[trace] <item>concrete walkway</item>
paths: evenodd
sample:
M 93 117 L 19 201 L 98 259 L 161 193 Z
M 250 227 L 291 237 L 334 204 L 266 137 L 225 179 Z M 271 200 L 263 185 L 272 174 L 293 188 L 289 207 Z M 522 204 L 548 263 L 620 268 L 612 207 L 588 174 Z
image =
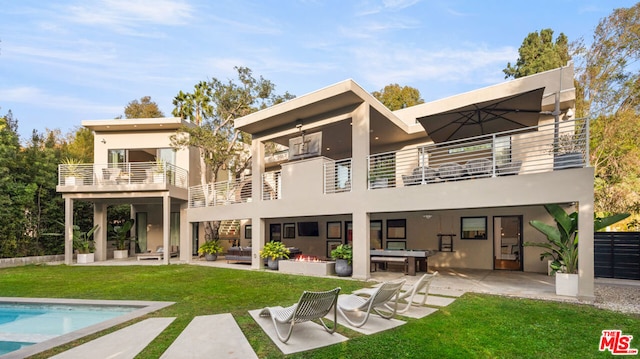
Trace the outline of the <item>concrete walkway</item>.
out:
M 195 317 L 174 342 L 164 353 L 160 358 L 165 359 L 179 359 L 183 358 L 198 359 L 218 358 L 225 359 L 245 359 L 258 358 L 236 322 L 231 314 L 223 314 Z
M 175 318 L 150 318 L 119 330 L 86 343 L 54 356 L 51 358 L 62 359 L 106 358 L 115 359 L 133 359 L 138 354 L 158 335 L 170 324 L 172 323 Z

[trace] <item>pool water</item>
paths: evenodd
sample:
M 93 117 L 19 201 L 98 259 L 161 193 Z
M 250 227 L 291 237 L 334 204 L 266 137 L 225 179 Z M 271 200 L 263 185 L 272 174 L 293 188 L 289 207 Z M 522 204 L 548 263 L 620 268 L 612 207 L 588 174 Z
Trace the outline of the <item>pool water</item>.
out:
M 8 353 L 65 334 L 111 319 L 138 309 L 137 307 L 115 306 L 64 305 L 57 304 L 53 305 L 43 304 L 0 304 L 0 355 Z

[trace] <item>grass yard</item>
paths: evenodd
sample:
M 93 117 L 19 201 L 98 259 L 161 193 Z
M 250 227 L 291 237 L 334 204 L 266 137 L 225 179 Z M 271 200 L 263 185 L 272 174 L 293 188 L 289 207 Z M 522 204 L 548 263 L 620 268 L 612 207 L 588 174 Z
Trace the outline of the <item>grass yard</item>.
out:
M 598 352 L 599 338 L 603 329 L 617 329 L 634 336 L 631 347 L 640 349 L 640 317 L 601 310 L 589 306 L 471 294 L 466 294 L 450 305 L 423 319 L 402 318 L 408 322 L 399 328 L 369 336 L 365 336 L 342 327 L 337 331 L 351 339 L 345 343 L 288 356 L 288 358 L 566 358 L 611 358 L 610 352 Z M 277 305 L 289 305 L 296 302 L 303 290 L 327 290 L 340 285 L 344 294 L 364 286 L 362 282 L 332 278 L 307 277 L 259 271 L 248 271 L 186 265 L 154 266 L 72 267 L 63 266 L 31 266 L 0 269 L 0 296 L 41 297 L 88 299 L 173 301 L 177 303 L 156 313 L 151 316 L 176 316 L 176 320 L 142 352 L 139 358 L 158 358 L 195 316 L 228 312 L 232 314 L 260 358 L 283 358 L 282 354 L 248 314 L 248 310 Z M 68 348 L 56 348 L 33 358 L 45 358 Z M 76 345 L 110 332 L 106 331 L 71 344 Z

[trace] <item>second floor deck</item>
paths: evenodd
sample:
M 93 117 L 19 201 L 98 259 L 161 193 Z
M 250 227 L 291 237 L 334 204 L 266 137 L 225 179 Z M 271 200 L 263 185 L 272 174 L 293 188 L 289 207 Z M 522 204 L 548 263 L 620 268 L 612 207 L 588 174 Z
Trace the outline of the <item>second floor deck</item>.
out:
M 126 162 L 122 163 L 100 164 L 60 164 L 58 168 L 58 192 L 75 192 L 138 191 L 166 189 L 170 186 L 186 189 L 189 187 L 187 170 L 164 162 Z
M 557 171 L 588 166 L 589 150 L 589 120 L 575 120 L 538 126 L 447 142 L 413 146 L 399 150 L 373 154 L 367 156 L 367 190 L 374 190 L 417 186 L 429 184 L 476 180 L 486 178 L 500 179 L 505 176 L 514 176 Z M 335 160 L 324 157 L 285 163 L 287 177 L 298 168 L 305 178 L 299 180 L 283 177 L 283 170 L 262 173 L 261 193 L 253 195 L 251 178 L 193 186 L 189 188 L 189 206 L 193 208 L 215 206 L 249 202 L 278 200 L 289 193 L 297 193 L 292 187 L 296 187 L 298 191 L 317 191 L 328 195 L 350 192 L 353 187 L 353 158 Z

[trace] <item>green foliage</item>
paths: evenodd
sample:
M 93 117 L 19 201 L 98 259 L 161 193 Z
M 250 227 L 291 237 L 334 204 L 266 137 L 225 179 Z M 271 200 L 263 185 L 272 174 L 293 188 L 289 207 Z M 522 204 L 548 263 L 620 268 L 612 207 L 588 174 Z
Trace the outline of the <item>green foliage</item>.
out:
M 157 104 L 151 100 L 151 96 L 145 96 L 140 99 L 140 101 L 134 100 L 128 103 L 124 110 L 125 118 L 129 119 L 136 118 L 155 118 L 164 117 L 164 114 L 160 110 Z
M 525 39 L 519 49 L 519 57 L 514 67 L 509 62 L 504 70 L 505 78 L 518 78 L 565 66 L 570 59 L 568 39 L 562 32 L 553 42 L 553 29 L 543 29 L 539 32 L 529 33 Z
M 398 84 L 391 84 L 386 86 L 381 90 L 372 92 L 372 95 L 388 108 L 393 111 L 405 108 L 424 103 L 424 101 L 421 97 L 419 90 L 409 86 L 401 86 Z
M 115 226 L 109 223 L 109 232 L 116 241 L 115 245 L 117 250 L 127 250 L 129 246 L 129 241 L 133 238 L 129 236 L 129 232 L 136 220 L 129 218 L 120 225 Z
M 95 249 L 94 245 L 94 241 L 92 237 L 94 233 L 99 227 L 99 225 L 96 225 L 88 231 L 82 231 L 79 225 L 73 225 L 73 242 L 74 248 L 78 250 L 78 252 L 84 254 L 88 253 L 92 253 Z
M 548 204 L 544 207 L 550 215 L 554 218 L 557 226 L 552 226 L 538 220 L 531 220 L 529 224 L 544 234 L 547 238 L 548 242 L 525 242 L 524 245 L 538 247 L 546 249 L 540 256 L 540 260 L 548 259 L 552 260 L 551 267 L 554 273 L 559 270 L 568 273 L 577 273 L 578 269 L 578 212 L 567 214 L 563 208 L 555 204 Z M 625 218 L 629 217 L 629 213 L 624 213 L 602 218 L 594 218 L 594 230 L 598 231 Z
M 611 357 L 610 353 L 599 353 L 596 347 L 603 328 L 615 328 L 634 336 L 631 347 L 638 348 L 635 333 L 640 333 L 640 318 L 636 315 L 629 315 L 598 309 L 588 305 L 467 293 L 448 306 L 439 308 L 436 312 L 421 319 L 400 318 L 407 322 L 398 328 L 365 336 L 340 326 L 337 332 L 351 339 L 343 343 L 285 356 L 254 321 L 247 311 L 276 305 L 287 306 L 297 301 L 304 290 L 328 290 L 339 286 L 346 294 L 369 284 L 361 281 L 293 275 L 279 273 L 184 265 L 174 266 L 31 266 L 0 269 L 0 297 L 46 297 L 114 300 L 118 299 L 168 301 L 176 303 L 150 315 L 156 317 L 176 317 L 175 321 L 136 357 L 143 358 L 159 358 L 195 316 L 231 313 L 260 358 L 518 358 L 576 358 Z M 35 355 L 34 359 L 51 357 L 70 347 L 66 346 Z M 100 334 L 75 341 L 74 346 L 111 332 L 107 331 Z M 569 332 L 572 340 L 562 340 Z
M 218 254 L 223 252 L 223 248 L 220 244 L 219 241 L 214 239 L 206 242 L 198 248 L 198 252 L 200 255 L 209 254 Z
M 348 261 L 348 264 L 352 264 L 353 255 L 353 251 L 351 246 L 347 244 L 341 244 L 336 247 L 336 248 L 332 250 L 330 254 L 331 254 L 332 259 L 344 259 Z
M 238 174 L 248 167 L 250 163 L 250 158 L 247 154 L 246 147 L 250 142 L 250 136 L 234 128 L 234 120 L 264 108 L 290 99 L 295 97 L 287 93 L 281 96 L 275 94 L 275 86 L 272 82 L 261 77 L 258 79 L 254 78 L 250 69 L 245 67 L 235 67 L 237 74 L 237 80 L 230 80 L 224 82 L 214 78 L 208 81 L 201 81 L 195 85 L 193 93 L 187 93 L 180 91 L 173 100 L 174 108 L 173 115 L 186 119 L 198 125 L 197 127 L 185 127 L 181 129 L 171 139 L 172 146 L 176 148 L 195 147 L 200 149 L 202 159 L 206 168 L 203 168 L 204 174 L 212 178 L 203 178 L 203 182 L 216 181 L 218 171 L 226 165 L 234 174 Z
M 266 243 L 263 248 L 260 252 L 260 258 L 270 258 L 274 260 L 281 258 L 289 258 L 290 250 L 286 247 L 284 243 L 275 241 L 271 241 Z
M 640 2 L 628 8 L 617 8 L 612 14 L 601 20 L 595 30 L 590 46 L 578 46 L 582 62 L 576 77 L 581 86 L 582 100 L 577 102 L 577 116 L 595 118 L 591 123 L 591 152 L 590 161 L 595 170 L 595 210 L 602 213 L 613 212 L 627 212 L 640 213 L 640 118 L 638 114 L 640 110 L 640 70 L 637 65 L 640 58 Z

